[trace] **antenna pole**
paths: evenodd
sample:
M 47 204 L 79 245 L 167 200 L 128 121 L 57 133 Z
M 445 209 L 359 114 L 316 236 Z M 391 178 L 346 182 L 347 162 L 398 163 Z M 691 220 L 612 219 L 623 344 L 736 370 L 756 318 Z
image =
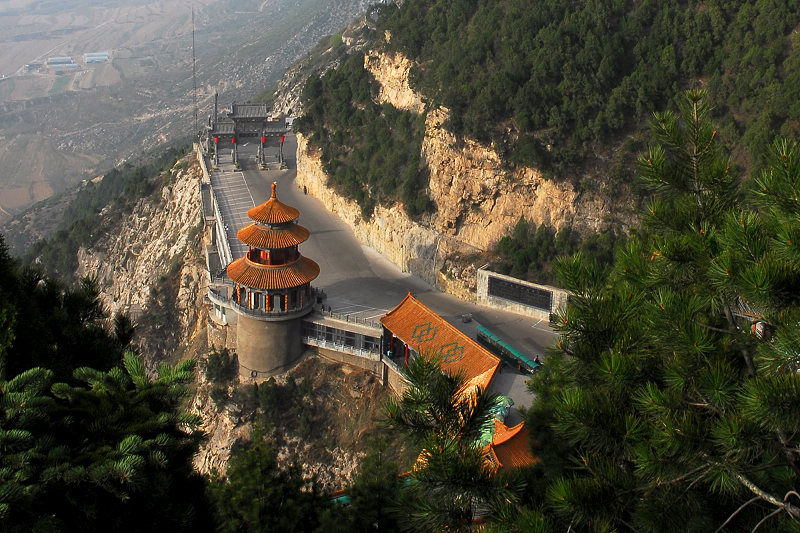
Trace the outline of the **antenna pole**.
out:
M 191 9 L 192 19 L 192 61 L 193 93 L 194 115 L 194 120 L 195 132 L 199 131 L 198 128 L 198 117 L 197 94 L 196 64 L 195 45 L 195 24 L 194 7 L 192 3 Z

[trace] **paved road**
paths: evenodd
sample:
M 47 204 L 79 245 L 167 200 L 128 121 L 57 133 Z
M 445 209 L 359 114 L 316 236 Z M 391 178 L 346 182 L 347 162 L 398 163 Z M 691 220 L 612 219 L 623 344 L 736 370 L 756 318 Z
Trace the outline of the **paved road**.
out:
M 263 202 L 269 195 L 271 182 L 276 182 L 278 199 L 300 210 L 300 224 L 311 231 L 310 239 L 300 247 L 302 253 L 320 264 L 321 273 L 313 285 L 324 290 L 328 297 L 325 303 L 335 311 L 375 320 L 392 308 L 410 291 L 425 304 L 475 339 L 477 323 L 482 324 L 525 353 L 540 356 L 556 339 L 547 323 L 510 313 L 477 306 L 436 290 L 418 277 L 405 273 L 372 249 L 359 243 L 348 226 L 325 208 L 321 201 L 302 192 L 295 183 L 296 169 L 295 161 L 296 143 L 294 135 L 287 135 L 284 150 L 289 170 L 260 171 L 255 163 L 256 143 L 240 146 L 240 160 L 243 172 L 233 172 L 232 165 L 222 162 L 230 157 L 221 157 L 221 169 L 229 171 L 217 174 L 221 187 L 228 187 L 237 194 L 222 208 L 227 221 L 227 210 L 240 209 L 242 214 L 253 205 Z M 493 386 L 499 392 L 515 398 L 518 405 L 529 405 L 530 398 L 524 384 L 525 376 L 504 369 L 493 381 Z M 459 316 L 470 312 L 475 320 L 464 324 Z M 243 178 L 252 200 L 242 192 L 241 183 Z M 267 148 L 268 157 L 277 152 L 277 147 Z M 236 229 L 228 228 L 234 243 Z M 250 223 L 246 218 L 240 224 Z

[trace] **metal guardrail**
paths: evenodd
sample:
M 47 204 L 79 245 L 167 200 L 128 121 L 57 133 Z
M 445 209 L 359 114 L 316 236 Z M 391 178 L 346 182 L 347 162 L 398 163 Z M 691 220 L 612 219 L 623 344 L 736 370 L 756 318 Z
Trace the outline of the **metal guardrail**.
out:
M 377 329 L 382 330 L 382 326 L 380 323 L 356 317 L 346 314 L 337 313 L 329 311 L 320 311 L 321 315 L 351 323 L 358 324 Z
M 383 363 L 390 367 L 402 377 L 405 379 L 401 368 L 393 361 L 388 357 L 382 354 L 381 353 L 380 359 Z
M 336 343 L 314 337 L 307 336 L 303 336 L 303 343 L 310 345 L 324 348 L 339 352 L 347 353 L 377 362 L 382 360 L 379 351 L 374 351 L 357 348 L 340 343 Z

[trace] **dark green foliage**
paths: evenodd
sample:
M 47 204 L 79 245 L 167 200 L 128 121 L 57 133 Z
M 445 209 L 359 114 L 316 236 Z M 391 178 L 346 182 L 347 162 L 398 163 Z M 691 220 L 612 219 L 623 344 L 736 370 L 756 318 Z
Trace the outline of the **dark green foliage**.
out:
M 141 358 L 129 352 L 125 357 L 125 365 L 104 373 L 84 366 L 75 370 L 76 386 L 52 382 L 53 372 L 38 367 L 26 371 L 7 381 L 0 381 L 0 448 L 0 528 L 4 531 L 66 531 L 78 529 L 90 530 L 139 531 L 166 530 L 187 531 L 204 525 L 208 520 L 203 504 L 196 499 L 203 494 L 203 480 L 192 471 L 191 461 L 200 436 L 192 431 L 199 420 L 180 411 L 189 384 L 193 379 L 193 360 L 185 361 L 174 367 L 162 365 L 154 382 L 146 376 Z
M 557 257 L 570 256 L 580 251 L 598 261 L 600 265 L 607 266 L 612 264 L 615 245 L 625 242 L 625 235 L 619 236 L 613 230 L 581 236 L 566 227 L 557 232 L 542 224 L 533 232 L 533 225 L 521 217 L 515 226 L 511 234 L 500 239 L 497 248 L 502 260 L 494 267 L 500 272 L 531 281 L 548 284 L 556 280 L 551 266 Z
M 201 366 L 204 372 L 205 379 L 212 384 L 212 388 L 210 392 L 210 396 L 216 406 L 221 407 L 228 399 L 228 387 L 238 374 L 238 362 L 235 353 L 231 353 L 226 347 L 221 350 L 212 350 L 208 355 L 206 360 L 201 362 Z
M 377 105 L 374 101 L 377 90 L 376 83 L 364 68 L 362 55 L 354 54 L 336 69 L 329 70 L 322 78 L 311 77 L 303 90 L 304 114 L 295 124 L 295 129 L 310 137 L 310 143 L 321 150 L 323 167 L 336 189 L 345 196 L 356 200 L 361 207 L 364 218 L 370 218 L 376 204 L 388 204 L 400 200 L 409 214 L 414 216 L 430 210 L 431 204 L 424 190 L 427 186 L 428 178 L 420 156 L 425 117 L 398 110 L 390 105 Z
M 793 1 L 715 1 L 693 2 L 681 0 L 635 2 L 611 0 L 584 2 L 509 0 L 411 0 L 385 8 L 378 29 L 391 31 L 390 48 L 397 49 L 424 66 L 413 71 L 412 85 L 433 102 L 451 109 L 450 130 L 481 140 L 501 143 L 510 161 L 563 171 L 602 144 L 616 143 L 619 135 L 639 128 L 654 109 L 660 109 L 681 88 L 705 82 L 722 121 L 729 131 L 728 143 L 739 143 L 739 133 L 756 160 L 774 131 L 797 138 L 797 118 L 800 114 L 800 48 L 794 28 L 800 16 L 800 5 Z M 519 137 L 505 133 L 510 122 L 519 130 Z
M 386 441 L 376 440 L 369 444 L 369 451 L 359 464 L 358 470 L 352 482 L 344 491 L 349 500 L 348 505 L 338 504 L 331 507 L 321 518 L 320 533 L 338 533 L 380 531 L 398 531 L 399 525 L 392 510 L 395 506 L 397 495 L 403 485 L 403 478 L 399 477 L 400 471 L 394 454 L 389 453 Z
M 414 531 L 470 531 L 477 511 L 492 516 L 505 506 L 514 504 L 521 487 L 520 482 L 496 474 L 479 440 L 482 432 L 494 420 L 490 409 L 497 397 L 478 388 L 464 393 L 465 379 L 442 372 L 440 364 L 436 359 L 418 356 L 411 359 L 403 374 L 410 383 L 400 399 L 391 399 L 387 405 L 389 424 L 405 434 L 412 449 L 420 451 L 420 460 L 406 478 L 395 505 L 397 519 L 403 529 Z
M 376 442 L 371 448 L 370 452 L 362 459 L 355 477 L 347 493 L 351 499 L 349 511 L 352 522 L 350 531 L 368 531 L 372 530 L 385 531 L 396 530 L 398 526 L 395 518 L 390 512 L 397 492 L 402 483 L 399 467 L 393 454 L 387 452 L 387 446 L 385 442 Z
M 644 223 L 646 230 L 618 248 L 614 267 L 607 269 L 582 253 L 558 262 L 559 279 L 572 293 L 567 309 L 557 317 L 560 341 L 531 385 L 538 398 L 526 417 L 537 440 L 534 451 L 541 459 L 541 476 L 547 480 L 546 503 L 558 531 L 570 526 L 583 530 L 714 531 L 729 519 L 729 530 L 752 530 L 764 519 L 763 530 L 799 531 L 800 508 L 791 492 L 800 484 L 800 423 L 796 407 L 800 401 L 800 375 L 796 373 L 798 328 L 800 324 L 800 269 L 794 237 L 800 230 L 796 192 L 800 179 L 800 151 L 793 142 L 776 142 L 766 159 L 770 166 L 754 183 L 753 190 L 743 189 L 725 154 L 720 149 L 704 93 L 690 92 L 680 104 L 681 114 L 657 113 L 653 123 L 655 144 L 639 162 L 640 174 L 653 196 Z M 768 325 L 764 336 L 757 335 L 755 321 Z
M 235 354 L 230 352 L 226 347 L 221 350 L 212 350 L 209 354 L 203 366 L 205 374 L 206 380 L 216 385 L 221 385 L 230 383 L 238 375 L 238 362 Z
M 71 281 L 77 266 L 77 250 L 82 246 L 92 245 L 103 234 L 98 213 L 107 206 L 113 204 L 115 209 L 120 212 L 128 212 L 138 200 L 154 191 L 159 183 L 155 178 L 160 172 L 171 167 L 174 162 L 186 152 L 185 148 L 171 148 L 164 151 L 158 156 L 135 165 L 127 162 L 105 174 L 97 183 L 90 181 L 81 189 L 66 209 L 58 230 L 52 237 L 41 240 L 32 246 L 25 254 L 24 261 L 31 264 L 36 258 L 45 269 L 47 274 Z
M 132 341 L 135 334 L 135 326 L 129 314 L 121 312 L 117 312 L 114 316 L 113 321 L 113 334 L 116 341 L 121 348 L 126 348 Z
M 0 280 L 0 355 L 4 356 L 3 366 L 6 376 L 14 376 L 32 367 L 43 367 L 53 372 L 56 380 L 71 380 L 74 367 L 89 366 L 101 370 L 107 370 L 120 363 L 124 347 L 107 329 L 107 313 L 99 299 L 99 291 L 93 279 L 85 278 L 75 286 L 67 287 L 33 269 L 20 269 L 8 255 L 4 244 L 0 236 L 0 270 L 3 274 Z
M 284 384 L 278 384 L 273 377 L 258 386 L 256 392 L 258 400 L 258 404 L 262 414 L 262 420 L 265 428 L 272 428 L 282 420 L 286 422 L 293 432 L 305 439 L 322 437 L 324 425 L 313 408 L 311 395 L 312 389 L 311 383 L 305 380 L 298 382 L 290 375 Z
M 279 467 L 276 452 L 265 442 L 260 430 L 253 433 L 251 446 L 239 450 L 231 457 L 226 479 L 220 478 L 213 480 L 209 487 L 208 494 L 216 512 L 217 532 L 263 532 L 314 531 L 319 523 L 319 515 L 331 504 L 319 491 L 314 480 L 306 481 L 299 465 L 293 464 L 287 467 Z
M 192 471 L 191 461 L 200 437 L 194 430 L 198 419 L 182 412 L 188 385 L 193 379 L 193 361 L 185 361 L 174 367 L 161 365 L 155 381 L 147 377 L 142 360 L 131 352 L 121 354 L 129 344 L 133 326 L 125 315 L 117 315 L 112 328 L 98 299 L 96 284 L 88 279 L 66 288 L 32 270 L 20 270 L 9 256 L 0 237 L 0 531 L 114 531 L 204 530 L 209 518 L 202 502 L 203 480 Z

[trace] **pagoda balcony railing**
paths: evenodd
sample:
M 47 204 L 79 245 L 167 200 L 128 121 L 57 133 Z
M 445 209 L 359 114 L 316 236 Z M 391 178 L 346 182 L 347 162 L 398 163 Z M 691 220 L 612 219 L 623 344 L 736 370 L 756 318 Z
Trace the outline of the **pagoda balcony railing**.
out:
M 290 319 L 306 315 L 312 310 L 314 303 L 313 298 L 306 302 L 302 306 L 298 306 L 291 308 L 287 311 L 278 311 L 274 310 L 267 312 L 266 310 L 252 309 L 242 306 L 235 301 L 229 298 L 219 290 L 209 287 L 208 294 L 210 301 L 218 305 L 231 309 L 239 314 L 265 321 L 277 321 Z

